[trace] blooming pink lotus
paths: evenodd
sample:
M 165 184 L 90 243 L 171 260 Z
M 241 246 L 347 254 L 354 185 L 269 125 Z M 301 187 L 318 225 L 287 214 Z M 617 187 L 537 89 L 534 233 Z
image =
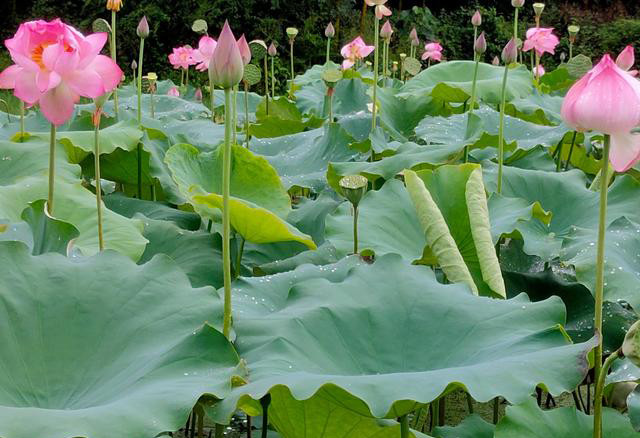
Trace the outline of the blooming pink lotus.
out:
M 72 116 L 75 103 L 79 101 L 80 96 L 96 98 L 115 89 L 123 76 L 122 70 L 108 57 L 99 54 L 107 40 L 107 33 L 95 33 L 86 37 L 74 28 L 65 24 L 59 18 L 49 22 L 42 20 L 32 21 L 21 24 L 14 37 L 4 42 L 15 64 L 8 67 L 0 75 L 0 88 L 13 89 L 15 95 L 29 106 L 39 103 L 45 118 L 55 125 L 62 125 Z
M 173 86 L 175 87 L 170 88 L 167 93 L 168 96 L 179 97 L 180 95 L 180 93 L 177 87 Z
M 193 60 L 196 64 L 196 69 L 199 71 L 205 71 L 209 68 L 209 64 L 217 45 L 217 41 L 210 37 L 205 35 L 201 37 L 197 49 L 193 50 L 191 55 Z
M 197 63 L 193 56 L 194 51 L 195 50 L 188 46 L 184 46 L 180 47 L 174 48 L 172 53 L 168 55 L 169 60 L 172 66 L 176 69 L 182 68 L 186 70 L 189 66 L 194 65 Z
M 342 68 L 345 69 L 351 68 L 358 60 L 362 60 L 369 55 L 375 50 L 375 46 L 367 46 L 361 36 L 359 36 L 346 45 L 341 49 L 341 54 L 345 59 L 342 64 Z
M 428 60 L 441 61 L 442 57 L 442 52 L 443 48 L 440 44 L 435 42 L 425 44 L 425 51 L 422 55 L 422 60 Z
M 539 57 L 546 53 L 554 54 L 555 48 L 559 43 L 559 40 L 557 36 L 553 34 L 553 28 L 541 28 L 535 27 L 527 30 L 526 35 L 526 39 L 524 42 L 522 50 L 525 52 L 534 49 Z
M 365 0 L 366 4 L 371 7 L 375 7 L 375 15 L 378 20 L 382 20 L 383 16 L 388 16 L 392 15 L 392 11 L 384 5 L 388 0 Z
M 607 53 L 602 60 L 577 82 L 571 87 L 564 100 L 561 112 L 563 118 L 567 124 L 579 131 L 596 130 L 611 136 L 611 145 L 610 160 L 614 169 L 619 172 L 625 171 L 635 164 L 640 158 L 640 137 L 629 132 L 640 123 L 640 83 L 625 71 L 619 68 Z

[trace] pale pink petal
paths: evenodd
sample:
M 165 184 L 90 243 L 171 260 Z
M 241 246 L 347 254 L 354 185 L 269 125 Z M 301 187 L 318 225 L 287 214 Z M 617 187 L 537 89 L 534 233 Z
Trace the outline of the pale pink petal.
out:
M 78 70 L 71 74 L 65 77 L 65 83 L 74 93 L 84 97 L 92 98 L 96 98 L 104 94 L 106 90 L 104 87 L 102 77 L 95 71 L 88 68 L 84 70 Z
M 3 70 L 0 74 L 0 89 L 11 89 L 15 88 L 15 82 L 17 77 L 22 74 L 23 68 L 17 65 L 12 65 Z
M 390 16 L 392 15 L 392 11 L 387 7 L 383 5 L 378 6 L 383 16 Z
M 345 59 L 342 64 L 342 69 L 345 70 L 350 68 L 355 64 L 352 60 L 348 59 Z
M 44 49 L 42 55 L 42 62 L 48 70 L 54 70 L 57 61 L 64 51 L 64 48 L 62 44 L 52 44 Z
M 55 125 L 58 126 L 62 125 L 68 121 L 73 114 L 74 108 L 74 104 L 79 100 L 79 96 L 77 95 L 63 83 L 56 88 L 49 91 L 43 95 L 40 100 L 40 107 L 45 118 Z
M 40 99 L 41 94 L 36 85 L 36 74 L 29 71 L 23 71 L 23 73 L 15 78 L 15 86 L 14 93 L 16 97 L 31 105 L 36 103 Z
M 40 70 L 36 75 L 36 84 L 38 88 L 39 92 L 44 93 L 56 87 L 60 84 L 61 80 L 61 76 L 55 72 L 51 72 L 44 70 Z
M 55 63 L 55 67 L 54 70 L 62 76 L 73 73 L 78 67 L 80 59 L 78 52 L 69 52 L 63 51 L 57 59 Z
M 78 67 L 80 69 L 86 68 L 95 58 L 101 52 L 107 41 L 109 35 L 105 32 L 98 33 L 95 33 L 87 36 L 83 42 L 80 52 L 80 61 Z
M 639 135 L 624 132 L 611 134 L 611 142 L 610 161 L 615 171 L 620 172 L 624 172 L 633 166 L 640 158 L 640 135 Z
M 123 76 L 123 72 L 111 58 L 99 54 L 87 68 L 88 70 L 92 70 L 99 74 L 102 80 L 104 91 L 102 92 L 109 92 L 116 88 L 121 81 Z

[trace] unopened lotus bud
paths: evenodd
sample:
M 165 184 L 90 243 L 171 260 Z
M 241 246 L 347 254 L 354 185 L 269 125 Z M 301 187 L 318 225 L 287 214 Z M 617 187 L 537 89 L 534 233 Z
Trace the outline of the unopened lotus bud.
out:
M 524 6 L 525 0 L 512 0 L 511 3 L 514 8 L 520 8 Z
M 393 30 L 389 21 L 387 20 L 383 26 L 380 32 L 380 37 L 381 37 L 385 40 L 389 41 L 393 33 Z
M 539 18 L 542 14 L 543 11 L 545 7 L 545 4 L 543 3 L 539 3 L 539 2 L 533 4 L 533 7 L 535 15 Z
M 418 36 L 416 28 L 415 27 L 410 31 L 409 40 L 411 41 L 419 38 L 418 37 Z
M 476 10 L 472 17 L 471 21 L 473 26 L 475 27 L 479 27 L 482 23 L 482 19 L 481 14 L 478 10 Z
M 367 178 L 361 175 L 348 175 L 340 179 L 339 185 L 344 196 L 354 207 L 357 207 L 363 196 L 365 194 L 368 182 Z
M 273 57 L 277 55 L 277 51 L 276 47 L 272 41 L 268 49 L 268 54 Z
M 487 46 L 486 40 L 484 32 L 481 32 L 481 33 L 476 40 L 474 46 L 475 53 L 479 54 L 483 54 L 486 52 Z
M 226 20 L 222 31 L 218 39 L 218 43 L 215 50 L 209 65 L 209 77 L 212 83 L 224 89 L 232 88 L 242 80 L 244 72 L 244 63 L 237 42 L 227 21 Z
M 202 101 L 203 99 L 203 94 L 201 89 L 199 87 L 197 90 L 196 88 L 195 94 L 194 96 L 197 101 Z
M 244 66 L 246 66 L 251 60 L 251 51 L 244 34 L 242 34 L 240 38 L 237 42 L 240 53 Z
M 133 60 L 131 64 L 131 67 L 134 72 L 137 70 L 138 66 L 136 60 Z
M 494 56 L 494 57 L 492 61 L 492 65 L 497 66 L 501 65 L 500 64 L 500 60 L 498 56 Z
M 332 23 L 330 22 L 327 26 L 325 30 L 325 36 L 328 38 L 333 38 L 335 35 L 335 29 Z
M 628 358 L 635 366 L 640 366 L 640 321 L 636 321 L 630 328 L 625 336 L 624 341 L 622 347 L 622 352 L 626 358 Z
M 299 32 L 297 28 L 291 27 L 290 27 L 286 29 L 286 34 L 288 35 L 290 42 L 294 42 L 293 41 Z
M 411 40 L 411 45 L 414 47 L 418 47 L 420 44 L 420 42 L 418 38 L 416 36 L 416 38 Z
M 561 52 L 560 55 L 560 59 L 561 63 L 565 63 L 564 62 L 566 59 L 566 54 L 565 52 Z
M 146 16 L 143 16 L 138 25 L 136 30 L 138 37 L 142 39 L 146 39 L 149 35 L 150 31 L 148 22 Z
M 507 66 L 512 63 L 514 63 L 517 59 L 517 45 L 516 41 L 513 37 L 505 46 L 502 52 L 502 60 Z

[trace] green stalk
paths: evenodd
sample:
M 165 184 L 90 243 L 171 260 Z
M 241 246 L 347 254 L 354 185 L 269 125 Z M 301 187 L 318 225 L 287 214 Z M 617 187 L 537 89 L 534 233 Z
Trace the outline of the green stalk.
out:
M 271 57 L 271 85 L 272 93 L 271 92 L 272 99 L 275 95 L 275 75 L 274 62 L 275 56 Z M 265 63 L 265 73 L 266 71 L 266 67 L 267 67 Z
M 249 121 L 248 116 L 249 118 L 248 103 L 248 90 L 249 86 L 247 82 L 245 80 L 244 85 L 244 97 L 245 119 L 245 135 L 246 147 L 249 148 Z
M 211 115 L 211 119 L 214 124 L 215 122 L 215 87 L 213 83 L 210 78 L 209 82 L 210 86 L 210 95 Z
M 602 405 L 603 393 L 606 377 L 610 368 L 614 361 L 618 359 L 622 355 L 620 350 L 614 352 L 608 357 L 603 366 L 595 388 L 594 405 L 594 438 L 602 438 Z
M 294 45 L 294 41 L 292 38 L 290 41 L 290 57 L 291 77 L 291 81 L 289 97 L 293 100 L 294 94 L 294 53 L 293 49 Z
M 24 141 L 25 129 L 25 124 L 24 120 L 25 112 L 25 106 L 24 101 L 20 100 L 20 134 L 21 140 L 19 141 L 23 142 Z
M 49 185 L 48 189 L 47 210 L 50 216 L 53 216 L 54 189 L 55 173 L 55 157 L 56 135 L 56 127 L 52 122 L 51 126 L 50 137 L 49 166 Z
M 187 87 L 188 89 L 189 77 L 189 68 L 187 65 L 186 74 L 186 78 L 185 87 Z
M 502 188 L 503 159 L 504 151 L 504 117 L 506 102 L 506 87 L 509 67 L 506 64 L 505 68 L 502 85 L 501 103 L 500 110 L 499 135 L 498 154 L 498 174 L 497 191 L 500 195 Z
M 577 135 L 577 131 L 574 131 L 570 148 L 567 161 L 565 164 L 565 165 L 564 171 L 567 171 L 570 164 L 570 162 L 573 151 L 574 148 Z
M 563 142 L 563 140 L 562 139 L 557 146 L 558 151 L 558 155 L 556 165 L 556 172 L 560 172 L 561 171 L 562 163 Z
M 150 91 L 150 102 L 151 118 L 154 119 L 155 117 L 155 107 L 154 96 L 154 92 L 153 87 Z
M 598 383 L 602 373 L 602 365 L 603 345 L 602 332 L 603 310 L 604 274 L 605 241 L 606 233 L 606 215 L 608 188 L 608 179 L 606 176 L 608 172 L 610 145 L 610 136 L 605 133 L 601 173 L 606 177 L 601 177 L 599 215 L 598 239 L 597 246 L 595 295 L 594 328 L 595 333 L 598 337 L 598 344 L 595 349 L 594 356 L 594 380 Z M 602 433 L 601 429 L 602 423 L 602 401 L 596 398 L 594 405 L 594 438 L 602 438 Z
M 354 254 L 358 254 L 358 207 L 354 205 L 353 229 L 353 234 Z
M 473 59 L 475 62 L 478 58 L 478 55 L 475 50 L 475 44 L 477 40 L 477 32 L 478 28 L 475 26 L 473 26 L 474 31 L 473 48 Z
M 471 100 L 470 107 L 467 124 L 467 133 L 471 122 L 471 116 L 474 110 L 475 106 L 476 95 L 477 87 L 477 78 L 479 67 L 480 56 L 475 56 L 475 63 L 473 79 L 472 86 Z M 468 163 L 469 146 L 465 144 L 464 153 L 464 163 Z
M 570 42 L 569 47 L 569 59 L 572 59 L 573 55 L 572 57 L 573 48 L 573 44 L 574 43 Z
M 332 101 L 333 99 L 334 89 L 333 88 L 329 88 L 327 92 L 328 93 L 328 97 L 329 117 L 329 123 L 333 123 L 333 105 Z
M 493 401 L 493 424 L 497 424 L 499 419 L 499 413 L 500 397 L 496 397 Z
M 377 93 L 378 81 L 379 51 L 379 22 L 380 20 L 376 18 L 374 22 L 375 29 L 374 30 L 375 45 L 374 54 L 374 73 L 373 96 L 372 123 L 371 131 L 373 132 L 375 130 L 377 122 L 376 118 L 377 114 Z
M 401 430 L 400 434 L 401 438 L 409 438 L 410 436 L 408 419 L 408 415 L 403 415 L 400 419 Z
M 517 39 L 518 37 L 518 23 L 519 17 L 518 19 L 519 12 L 519 8 L 515 8 L 514 21 L 514 39 Z
M 101 184 L 100 167 L 100 149 L 99 136 L 100 126 L 97 122 L 94 131 L 94 159 L 96 196 L 97 209 L 98 229 L 99 249 L 101 252 L 104 248 L 103 234 L 102 215 L 101 205 L 102 203 Z
M 231 307 L 231 278 L 230 247 L 230 215 L 229 206 L 230 190 L 231 160 L 232 146 L 231 148 L 232 123 L 233 119 L 230 114 L 232 105 L 231 100 L 231 88 L 225 88 L 225 139 L 223 153 L 223 207 L 222 216 L 223 228 L 223 267 L 224 289 L 224 307 L 223 330 L 223 335 L 228 338 L 230 334 L 232 305 Z
M 531 71 L 533 80 L 535 81 L 535 77 L 534 60 L 534 49 L 532 49 L 530 53 L 531 67 Z
M 326 62 L 327 64 L 330 60 L 330 52 L 331 42 L 331 38 L 327 38 L 326 58 Z
M 112 9 L 112 20 L 111 27 L 112 31 L 110 48 L 111 50 L 111 57 L 115 64 L 117 62 L 116 37 L 116 11 Z M 113 90 L 114 102 L 114 109 L 115 119 L 117 120 L 119 116 L 119 104 L 118 98 L 117 87 Z
M 269 115 L 269 89 L 268 76 L 268 72 L 267 68 L 268 66 L 268 62 L 265 55 L 264 63 L 265 77 L 265 88 L 266 110 L 266 115 Z M 273 100 L 274 96 L 272 93 L 272 98 Z M 272 82 L 273 80 L 273 73 L 272 75 Z
M 140 46 L 138 68 L 138 75 L 137 94 L 137 104 L 138 102 L 137 115 L 138 123 L 141 124 L 142 112 L 142 79 L 144 47 L 145 38 L 140 38 Z M 141 144 L 138 144 L 137 149 L 137 193 L 138 199 L 142 199 L 142 148 Z
M 214 437 L 217 438 L 223 438 L 224 436 L 225 425 L 216 424 L 215 427 L 215 433 Z
M 232 141 L 234 145 L 237 143 L 237 103 L 238 85 L 233 86 L 233 100 L 232 104 L 233 108 L 233 126 Z
M 536 85 L 539 85 L 539 79 L 540 79 L 538 71 L 539 70 L 540 62 L 540 56 L 536 53 L 535 57 L 536 59 L 536 69 L 534 74 Z M 533 53 L 533 50 L 532 51 Z

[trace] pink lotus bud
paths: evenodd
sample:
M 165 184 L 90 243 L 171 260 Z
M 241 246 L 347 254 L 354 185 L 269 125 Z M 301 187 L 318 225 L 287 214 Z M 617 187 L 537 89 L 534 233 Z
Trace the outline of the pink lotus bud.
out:
M 224 26 L 220 34 L 217 45 L 209 66 L 209 77 L 212 83 L 224 89 L 228 89 L 233 87 L 239 83 L 242 79 L 244 71 L 244 66 L 242 57 L 238 45 L 231 29 L 226 20 Z
M 237 42 L 240 53 L 244 66 L 246 66 L 251 60 L 251 51 L 247 42 L 244 34 L 242 34 L 240 38 Z
M 492 65 L 497 66 L 501 65 L 500 64 L 500 60 L 498 56 L 494 56 L 494 57 L 492 61 Z
M 611 145 L 610 160 L 614 169 L 619 172 L 624 172 L 635 164 L 640 158 L 640 136 L 629 132 L 640 123 L 640 82 L 616 65 L 608 54 L 603 57 L 601 61 L 571 87 L 563 102 L 561 114 L 566 123 L 573 128 L 580 131 L 594 130 L 611 135 Z
M 479 27 L 482 23 L 482 18 L 480 12 L 477 10 L 476 10 L 472 17 L 471 21 L 473 26 L 475 27 Z
M 478 54 L 483 54 L 486 52 L 487 46 L 486 40 L 484 32 L 481 32 L 481 33 L 475 42 L 474 47 L 475 52 Z
M 138 37 L 142 39 L 146 39 L 149 35 L 150 31 L 148 22 L 146 16 L 143 16 L 138 25 L 136 30 Z
M 335 29 L 332 23 L 330 22 L 327 26 L 325 30 L 325 36 L 328 38 L 333 38 L 335 35 Z
M 545 74 L 546 72 L 545 68 L 541 65 L 538 65 L 538 66 L 534 68 L 534 75 L 538 78 L 539 78 Z
M 618 56 L 616 60 L 616 64 L 623 70 L 628 71 L 634 66 L 635 62 L 634 48 L 629 44 Z
M 175 87 L 170 88 L 167 93 L 168 96 L 179 97 L 180 95 L 178 88 L 174 86 Z
M 268 50 L 268 54 L 273 57 L 277 55 L 277 49 L 273 42 L 272 42 L 269 47 Z
M 410 32 L 409 39 L 412 43 L 414 40 L 418 40 L 418 36 L 416 28 L 414 26 Z
M 389 21 L 387 20 L 383 26 L 380 32 L 380 37 L 381 37 L 386 40 L 389 40 L 394 32 Z
M 511 38 L 504 48 L 502 52 L 502 59 L 506 66 L 516 61 L 517 57 L 517 44 L 515 39 Z
M 195 94 L 194 96 L 197 101 L 202 101 L 203 99 L 203 94 L 201 89 L 199 87 L 197 90 L 196 88 Z
M 525 0 L 512 0 L 511 2 L 512 6 L 516 8 L 520 8 L 524 6 Z

